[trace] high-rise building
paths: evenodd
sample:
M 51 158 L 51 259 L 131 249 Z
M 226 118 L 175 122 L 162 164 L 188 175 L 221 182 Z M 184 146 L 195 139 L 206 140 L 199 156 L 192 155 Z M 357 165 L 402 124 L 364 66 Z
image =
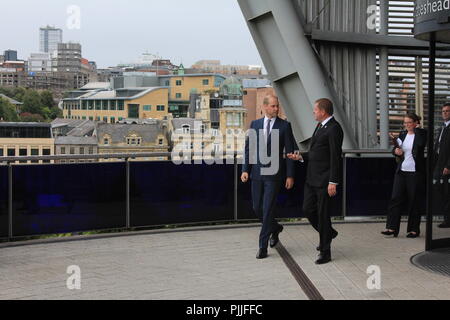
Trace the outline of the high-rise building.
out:
M 53 27 L 48 26 L 46 27 L 40 28 L 40 52 L 52 53 L 58 49 L 58 43 L 62 43 L 63 39 L 62 34 L 62 29 L 60 29 Z
M 59 43 L 57 46 L 57 53 L 55 66 L 57 72 L 81 72 L 82 65 L 81 64 L 82 57 L 81 50 L 81 44 L 75 43 Z
M 13 50 L 7 50 L 5 51 L 4 52 L 4 61 L 18 61 L 17 56 L 17 51 Z

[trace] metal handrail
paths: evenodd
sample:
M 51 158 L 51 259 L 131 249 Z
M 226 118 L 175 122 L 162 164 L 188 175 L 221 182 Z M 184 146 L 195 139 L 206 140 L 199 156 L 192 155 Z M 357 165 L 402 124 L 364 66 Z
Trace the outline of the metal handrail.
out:
M 38 156 L 16 156 L 12 157 L 4 156 L 0 157 L 0 162 L 32 161 L 47 160 L 70 160 L 103 159 L 124 159 L 147 158 L 166 157 L 171 158 L 174 154 L 171 152 L 144 152 L 140 153 L 119 153 L 75 155 L 60 155 Z M 347 149 L 342 151 L 344 156 L 351 154 L 363 155 L 366 154 L 378 154 L 380 155 L 391 154 L 392 150 L 380 149 Z M 226 157 L 241 156 L 245 154 L 242 152 L 236 152 L 221 154 L 216 156 L 214 153 L 196 152 L 184 152 L 178 156 L 200 156 L 211 155 L 218 159 L 221 158 L 220 156 Z
M 216 158 L 220 158 L 221 157 L 216 157 L 214 153 L 200 152 L 184 152 L 180 154 L 169 152 L 144 152 L 142 153 L 125 153 L 105 154 L 71 155 L 60 155 L 38 156 L 18 156 L 10 157 L 6 156 L 0 157 L 0 162 L 32 161 L 47 160 L 66 160 L 107 159 L 123 159 L 146 158 L 165 157 L 172 158 L 173 155 L 182 157 L 183 156 L 208 156 L 210 155 Z M 222 155 L 225 157 L 232 157 L 244 154 L 241 152 L 235 152 L 233 153 L 228 153 Z

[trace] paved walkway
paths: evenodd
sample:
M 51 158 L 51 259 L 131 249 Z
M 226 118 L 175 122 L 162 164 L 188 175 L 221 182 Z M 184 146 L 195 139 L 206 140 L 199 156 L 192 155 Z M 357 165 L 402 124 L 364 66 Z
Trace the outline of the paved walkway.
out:
M 83 240 L 34 244 L 22 246 L 0 245 L 0 299 L 189 299 L 214 300 L 218 299 L 257 300 L 306 300 L 306 296 L 275 249 L 269 249 L 269 258 L 262 260 L 255 259 L 259 229 L 258 224 L 242 227 L 231 227 L 202 229 L 190 228 L 183 231 L 150 231 L 117 237 L 91 238 Z M 396 239 L 388 239 L 379 234 L 384 224 L 376 223 L 359 224 L 336 224 L 339 236 L 333 244 L 333 262 L 322 266 L 314 265 L 318 236 L 309 225 L 286 225 L 284 231 L 280 236 L 281 242 L 319 291 L 325 299 L 450 299 L 450 278 L 418 269 L 409 262 L 410 257 L 424 250 L 424 238 L 408 239 L 402 234 Z M 367 285 L 367 269 L 371 264 L 381 268 L 381 290 L 368 290 Z M 66 283 L 68 277 L 67 266 L 78 265 L 81 271 L 81 290 L 68 290 Z

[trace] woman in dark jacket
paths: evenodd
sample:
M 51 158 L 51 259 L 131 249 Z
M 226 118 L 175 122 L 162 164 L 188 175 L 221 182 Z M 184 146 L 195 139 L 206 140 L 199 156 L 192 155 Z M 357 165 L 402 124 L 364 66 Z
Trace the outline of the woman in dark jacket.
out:
M 404 125 L 406 130 L 401 132 L 396 142 L 392 153 L 397 157 L 398 164 L 394 180 L 392 195 L 387 219 L 386 230 L 380 233 L 385 235 L 397 237 L 399 232 L 401 219 L 402 206 L 406 201 L 407 205 L 408 219 L 407 238 L 417 238 L 420 234 L 420 227 L 421 217 L 418 211 L 418 206 L 417 199 L 419 198 L 418 189 L 421 182 L 425 180 L 426 164 L 424 152 L 427 142 L 427 134 L 426 130 L 419 128 L 420 122 L 420 117 L 413 113 L 408 113 L 404 119 Z

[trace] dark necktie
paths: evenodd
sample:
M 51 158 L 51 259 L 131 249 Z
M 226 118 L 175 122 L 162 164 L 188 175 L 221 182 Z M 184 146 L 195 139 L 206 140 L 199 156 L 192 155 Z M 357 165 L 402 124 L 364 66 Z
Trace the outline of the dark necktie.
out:
M 322 123 L 319 123 L 314 134 L 314 137 L 316 135 L 323 126 Z
M 444 130 L 445 132 L 446 127 L 445 123 L 444 123 L 438 139 L 437 144 L 437 149 L 436 147 L 437 151 L 436 150 L 437 154 L 439 154 L 440 148 L 440 143 L 443 136 Z
M 266 137 L 268 143 L 269 140 L 270 133 L 271 123 L 272 119 L 269 119 L 267 123 L 266 132 Z

